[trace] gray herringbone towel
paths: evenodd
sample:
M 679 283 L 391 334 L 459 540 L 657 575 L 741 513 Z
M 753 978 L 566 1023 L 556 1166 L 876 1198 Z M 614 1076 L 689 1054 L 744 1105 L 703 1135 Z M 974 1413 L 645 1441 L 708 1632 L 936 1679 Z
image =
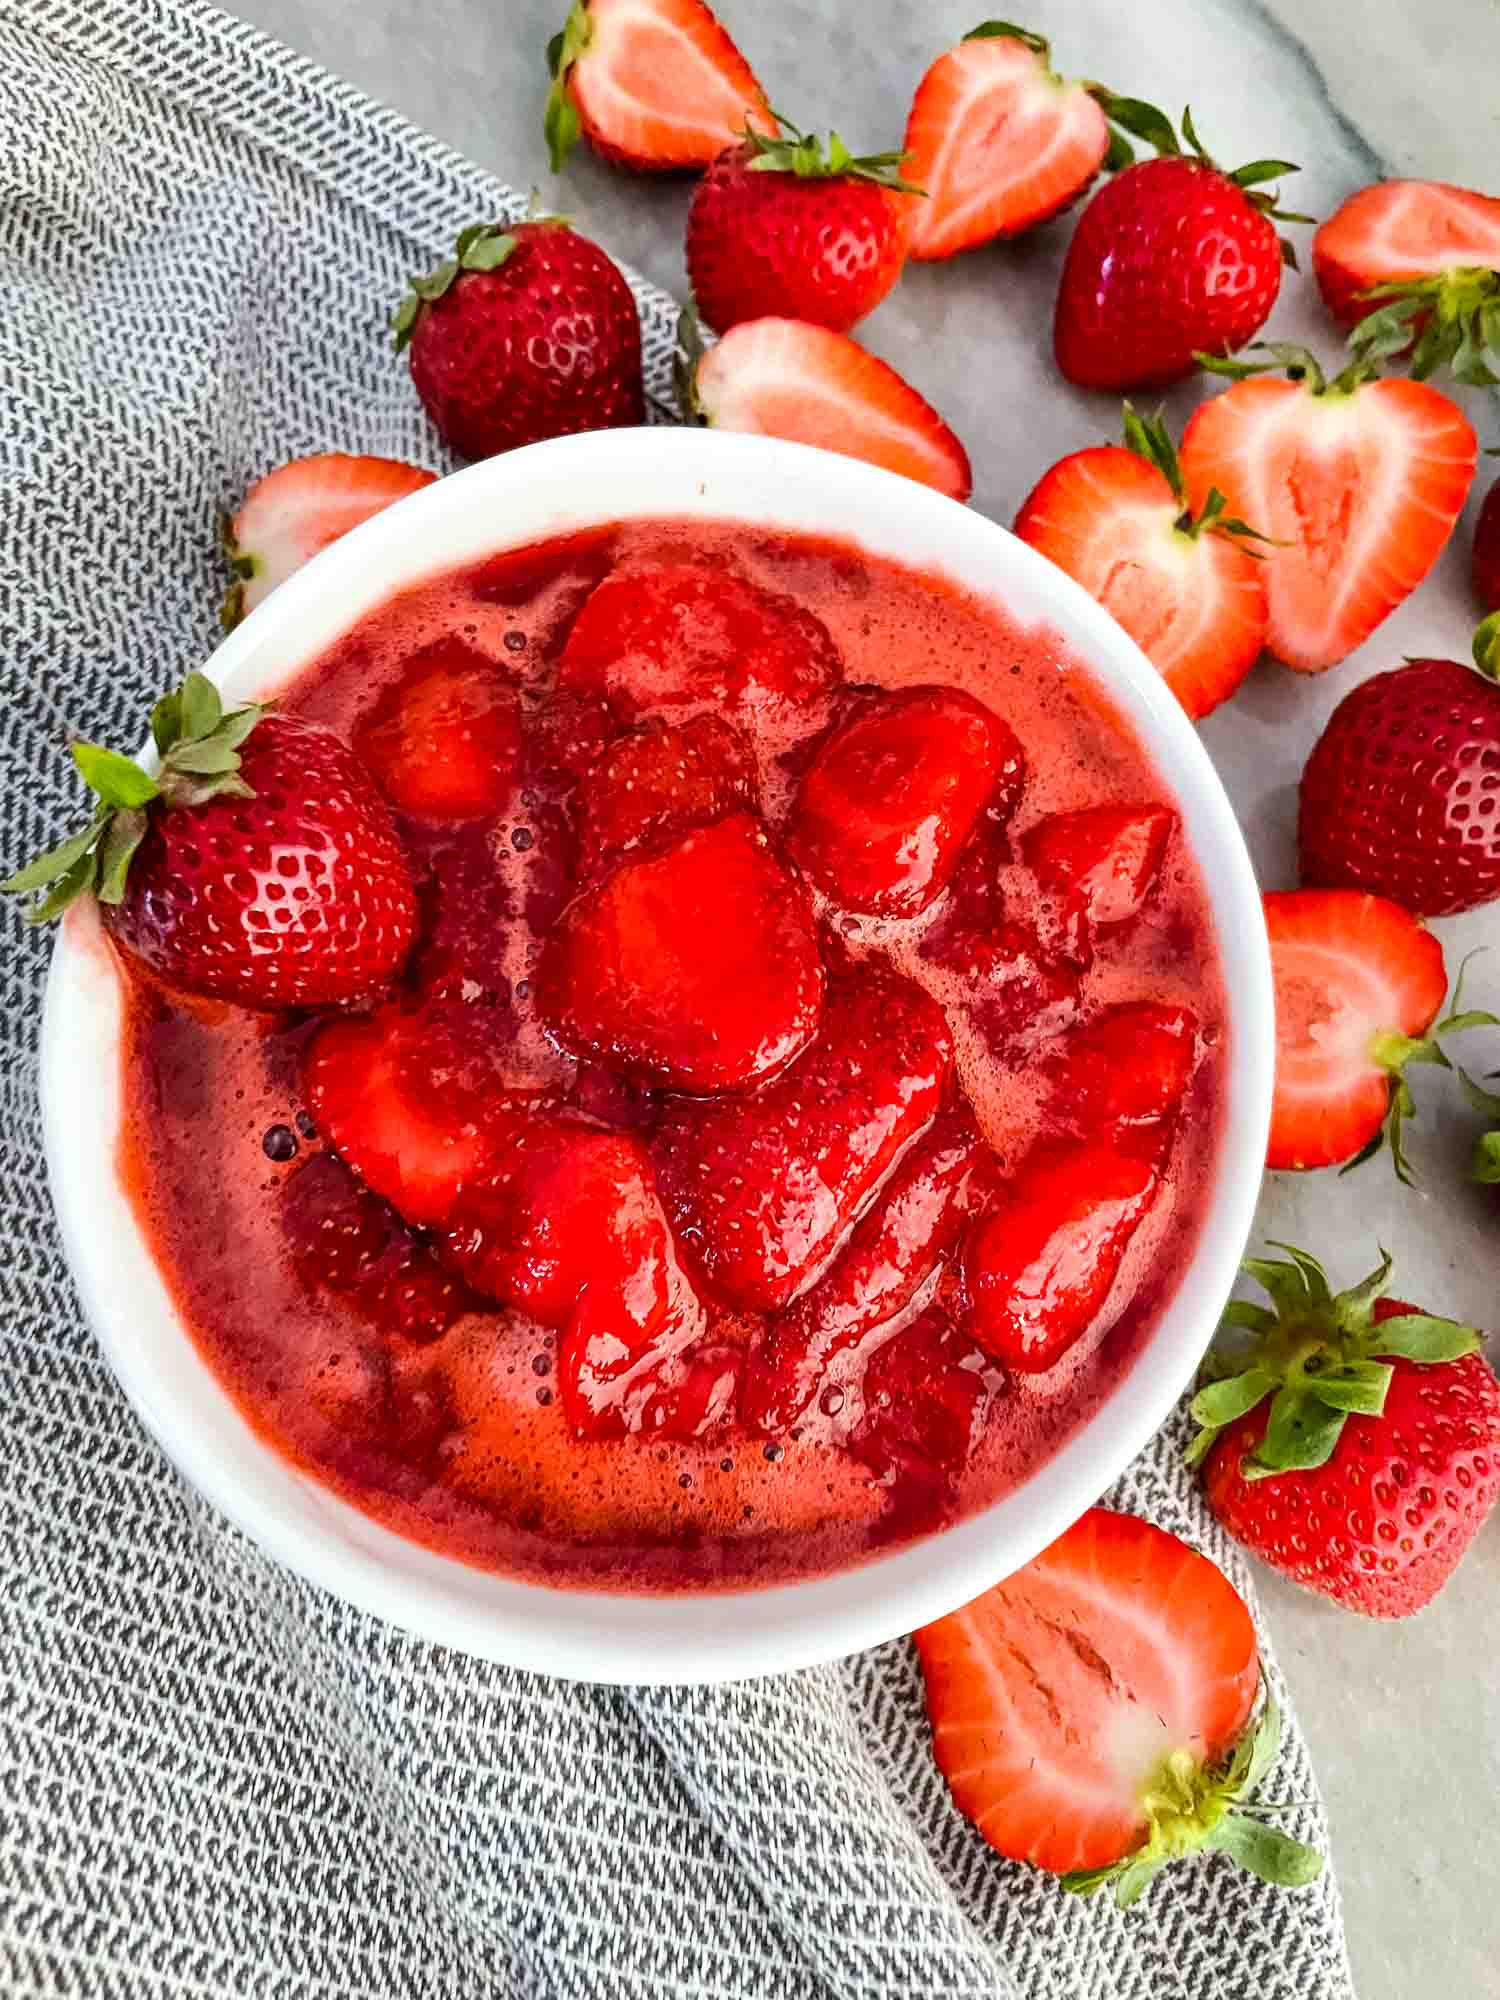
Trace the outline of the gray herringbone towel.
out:
M 613 1691 L 544 1681 L 420 1645 L 282 1572 L 187 1491 L 133 1417 L 81 1323 L 49 1215 L 32 1074 L 46 944 L 13 926 L 4 937 L 0 1426 L 0 1983 L 8 1993 L 96 1996 L 543 1996 L 937 2000 L 966 1994 L 1046 2000 L 1346 2000 L 1350 1992 L 1334 1882 L 1280 1899 L 1214 1857 L 1181 1872 L 1127 1918 L 997 1859 L 952 1811 L 930 1760 L 909 1645 L 780 1681 L 693 1692 Z M 517 211 L 511 192 L 346 87 L 196 0 L 25 0 L 0 10 L 0 673 L 4 674 L 0 856 L 17 857 L 55 836 L 75 804 L 59 748 L 70 727 L 129 743 L 146 700 L 210 649 L 218 578 L 209 528 L 217 502 L 287 455 L 335 447 L 434 461 L 434 442 L 384 336 L 385 304 L 472 218 Z M 1249 1596 L 1246 1569 L 1200 1511 L 1168 1438 L 1137 1465 L 1113 1498 L 1205 1546 Z M 1277 1792 L 1304 1801 L 1293 1830 L 1327 1841 L 1307 1749 L 1293 1724 Z M 650 371 L 662 387 L 671 325 L 670 301 L 638 285 Z

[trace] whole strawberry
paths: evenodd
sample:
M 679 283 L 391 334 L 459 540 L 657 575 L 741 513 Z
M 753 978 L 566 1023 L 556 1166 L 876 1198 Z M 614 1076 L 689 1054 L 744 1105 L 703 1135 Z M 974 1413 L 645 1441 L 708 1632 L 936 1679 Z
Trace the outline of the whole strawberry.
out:
M 642 423 L 644 412 L 639 315 L 629 285 L 605 252 L 556 218 L 509 225 L 473 225 L 460 233 L 454 255 L 426 277 L 417 279 L 393 318 L 397 350 L 408 349 L 412 379 L 432 421 L 447 442 L 466 458 L 477 459 L 553 436 Z
M 1392 1266 L 1388 1257 L 1358 1286 L 1334 1295 L 1320 1264 L 1306 1253 L 1288 1249 L 1285 1260 L 1249 1260 L 1245 1267 L 1271 1298 L 1273 1311 L 1237 1301 L 1227 1311 L 1224 1325 L 1256 1332 L 1242 1371 L 1200 1389 L 1191 1408 L 1202 1427 L 1188 1456 L 1204 1463 L 1205 1494 L 1211 1510 L 1237 1539 L 1294 1580 L 1368 1616 L 1402 1617 L 1420 1609 L 1437 1595 L 1500 1495 L 1500 1384 L 1480 1353 L 1478 1331 L 1382 1296 Z
M 1054 341 L 1057 364 L 1068 379 L 1085 387 L 1124 390 L 1168 385 L 1194 371 L 1199 351 L 1227 355 L 1249 341 L 1267 319 L 1278 295 L 1283 261 L 1295 261 L 1272 219 L 1309 220 L 1278 208 L 1276 195 L 1257 191 L 1260 183 L 1297 169 L 1289 161 L 1257 160 L 1231 174 L 1219 169 L 1202 149 L 1187 111 L 1181 122 L 1192 153 L 1185 157 L 1171 123 L 1150 105 L 1099 93 L 1110 121 L 1154 143 L 1159 157 L 1129 165 L 1104 183 L 1083 211 L 1067 252 L 1056 305 Z
M 1476 595 L 1487 612 L 1500 611 L 1500 478 L 1490 488 L 1480 509 L 1472 545 L 1472 576 Z
M 1299 842 L 1302 881 L 1312 886 L 1354 888 L 1389 897 L 1424 916 L 1461 912 L 1500 897 L 1500 685 L 1500 612 L 1482 623 L 1473 643 L 1479 674 L 1453 660 L 1418 658 L 1353 688 L 1332 714 L 1304 769 L 1300 787 Z
M 157 702 L 150 720 L 161 763 L 154 777 L 130 759 L 94 744 L 75 743 L 71 754 L 99 803 L 89 826 L 0 885 L 9 892 L 47 891 L 31 918 L 48 921 L 79 896 L 94 893 L 118 942 L 170 985 L 200 994 L 263 1009 L 345 1002 L 367 997 L 397 973 L 414 939 L 416 910 L 411 871 L 388 809 L 349 747 L 327 729 L 250 705 L 226 713 L 211 682 L 194 672 L 177 692 Z
M 769 316 L 815 323 L 844 333 L 879 303 L 894 285 L 904 262 L 912 207 L 920 192 L 900 177 L 901 153 L 854 158 L 835 132 L 826 146 L 780 121 L 791 136 L 771 139 L 754 132 L 718 156 L 695 192 L 687 224 L 686 261 L 701 318 L 721 333 L 738 323 Z

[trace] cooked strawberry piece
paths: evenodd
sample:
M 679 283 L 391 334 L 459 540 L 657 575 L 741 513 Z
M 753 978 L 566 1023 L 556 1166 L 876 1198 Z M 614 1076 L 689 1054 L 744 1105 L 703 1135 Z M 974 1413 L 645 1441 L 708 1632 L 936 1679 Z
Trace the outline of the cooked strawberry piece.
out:
M 1415 913 L 1432 916 L 1461 912 L 1500 897 L 1500 686 L 1454 660 L 1409 659 L 1404 665 L 1360 683 L 1335 709 L 1305 765 L 1299 789 L 1298 843 L 1301 879 L 1306 886 L 1353 888 L 1388 897 Z
M 904 1309 L 955 1244 L 966 1220 L 986 1194 L 988 1151 L 966 1109 L 942 1113 L 906 1153 L 828 1271 L 769 1327 L 755 1352 L 742 1413 L 750 1426 L 773 1433 L 791 1426 L 812 1401 L 832 1360 Z
M 598 697 L 557 693 L 526 720 L 525 772 L 529 787 L 539 787 L 555 795 L 567 795 L 586 778 L 605 753 L 618 727 L 606 703 Z
M 1258 658 L 1266 639 L 1265 565 L 1236 522 L 1224 528 L 1221 516 L 1194 516 L 1188 506 L 1175 453 L 1160 419 L 1141 419 L 1127 406 L 1126 447 L 1104 446 L 1073 453 L 1047 471 L 1023 504 L 1014 531 L 1079 582 L 1141 647 L 1191 717 L 1204 716 L 1233 693 Z
M 1106 1303 L 1132 1238 L 1156 1191 L 1159 1178 L 1150 1165 L 1101 1140 L 1038 1146 L 1027 1157 L 987 1218 L 974 1227 L 965 1249 L 964 1272 L 973 1335 L 994 1358 L 1018 1372 L 1035 1373 L 1051 1368 L 1092 1326 Z
M 1005 24 L 988 23 L 934 61 L 919 83 L 906 128 L 903 173 L 927 192 L 910 232 L 908 254 L 917 259 L 944 258 L 999 237 L 1012 237 L 1057 214 L 1085 190 L 1104 162 L 1111 134 L 1104 113 L 1082 83 L 1064 80 L 1051 71 L 1046 41 Z
M 1251 1717 L 1259 1679 L 1256 1636 L 1246 1605 L 1213 1562 L 1146 1521 L 1093 1508 L 1035 1560 L 961 1610 L 916 1632 L 936 1759 L 958 1807 L 1000 1854 L 1056 1872 L 1106 1870 L 1144 1849 L 1175 1806 L 1174 1845 L 1161 1840 L 1165 1859 L 1198 1846 L 1238 1790 L 1218 1773 Z M 1257 1828 L 1267 1847 L 1276 1842 L 1302 1859 L 1301 1881 L 1317 1871 L 1318 1857 L 1267 1828 Z M 1121 1901 L 1155 1870 L 1137 1880 L 1121 1876 Z
M 590 873 L 635 849 L 654 846 L 754 803 L 755 769 L 752 753 L 740 734 L 716 716 L 702 715 L 676 727 L 646 727 L 616 739 L 583 781 L 574 805 L 582 856 Z
M 422 829 L 434 837 L 426 841 L 413 829 L 413 846 L 426 865 L 418 886 L 420 936 L 407 976 L 414 991 L 439 1001 L 467 1001 L 503 1010 L 509 999 L 508 983 L 498 961 L 497 942 L 517 918 L 511 893 L 497 866 L 492 825 L 470 821 L 458 828 Z
M 644 1360 L 635 1355 L 628 1374 L 593 1365 L 598 1344 L 573 1332 L 565 1336 L 559 1357 L 559 1378 L 565 1412 L 575 1435 L 590 1440 L 635 1435 L 654 1441 L 691 1442 L 726 1429 L 734 1420 L 744 1357 L 743 1349 L 722 1345 L 703 1346 L 684 1352 L 678 1344 L 683 1338 L 696 1338 L 702 1327 L 700 1318 L 668 1318 L 666 1336 L 659 1329 Z
M 714 707 L 775 716 L 807 710 L 836 688 L 842 675 L 837 653 L 824 625 L 790 598 L 768 592 L 722 569 L 684 563 L 615 572 L 591 594 L 575 621 L 563 651 L 559 683 L 565 691 L 607 699 L 623 718 L 633 721 L 658 709 Z
M 851 1451 L 902 1491 L 903 1513 L 910 1519 L 914 1488 L 926 1488 L 934 1506 L 950 1496 L 981 1434 L 1002 1378 L 966 1333 L 957 1332 L 941 1308 L 931 1307 L 877 1348 L 866 1366 L 863 1387 L 863 1413 L 850 1438 Z
M 1085 808 L 1053 814 L 1029 829 L 1023 841 L 1025 858 L 1045 888 L 1064 895 L 1074 891 L 1081 896 L 1089 925 L 1099 930 L 1122 924 L 1138 914 L 1155 884 L 1177 822 L 1177 814 L 1168 807 L 1144 804 Z
M 408 662 L 401 679 L 378 704 L 356 739 L 355 748 L 390 803 L 402 812 L 450 821 L 494 815 L 508 802 L 517 777 L 521 753 L 520 709 L 516 695 L 490 659 L 457 637 L 447 637 L 422 649 Z
M 639 314 L 629 283 L 604 251 L 557 216 L 509 223 L 477 223 L 462 230 L 452 255 L 408 292 L 392 319 L 398 351 L 406 350 L 413 384 L 434 426 L 449 445 L 467 459 L 478 459 L 547 438 L 642 423 L 644 407 Z
M 387 1203 L 363 1186 L 334 1153 L 316 1154 L 288 1178 L 280 1192 L 280 1223 L 295 1270 L 311 1291 L 327 1290 L 348 1298 L 379 1331 L 417 1344 L 436 1340 L 460 1316 L 482 1308 L 480 1300 L 438 1263 L 427 1243 L 413 1235 Z
M 335 1020 L 320 1029 L 304 1057 L 303 1078 L 310 1108 L 321 1133 L 369 1187 L 389 1201 L 409 1223 L 435 1226 L 444 1223 L 465 1187 L 486 1174 L 498 1150 L 508 1146 L 526 1096 L 505 1075 L 501 1026 L 486 1007 L 436 1003 L 414 1006 L 390 1004 L 372 1015 Z
M 477 1291 L 555 1328 L 567 1325 L 586 1286 L 612 1301 L 629 1293 L 633 1338 L 648 1337 L 666 1312 L 670 1246 L 647 1155 L 638 1138 L 538 1113 L 517 1122 L 486 1176 L 472 1178 L 451 1205 L 443 1238 L 447 1257 Z
M 1053 1118 L 1082 1134 L 1112 1134 L 1120 1127 L 1157 1123 L 1175 1113 L 1186 1094 L 1197 1060 L 1197 1020 L 1187 1007 L 1140 1002 L 1117 1004 L 1060 1039 L 1044 1061 L 1054 1086 L 1051 1108 Z
M 1312 255 L 1314 274 L 1326 304 L 1340 322 L 1349 326 L 1390 303 L 1389 297 L 1362 297 L 1376 286 L 1441 277 L 1461 271 L 1500 271 L 1500 199 L 1444 183 L 1392 179 L 1367 187 L 1350 196 L 1315 232 Z
M 1385 899 L 1343 889 L 1266 893 L 1264 900 L 1275 988 L 1277 1050 L 1275 1085 L 1267 1163 L 1271 1168 L 1312 1168 L 1344 1162 L 1378 1140 L 1397 1092 L 1396 1108 L 1403 1113 L 1401 1071 L 1409 1055 L 1403 1039 L 1423 1036 L 1441 1010 L 1447 984 L 1442 947 L 1405 909 Z M 1404 1173 L 1399 1116 L 1391 1133 L 1397 1169 Z
M 842 333 L 801 320 L 767 316 L 738 324 L 695 362 L 690 401 L 706 423 L 721 429 L 773 436 L 842 453 L 911 477 L 961 502 L 970 496 L 973 475 L 965 448 L 934 408 L 891 367 Z
M 1236 1332 L 1233 1376 L 1217 1378 L 1193 1400 L 1201 1428 L 1190 1455 L 1204 1464 L 1205 1499 L 1230 1533 L 1291 1579 L 1369 1617 L 1404 1617 L 1424 1607 L 1442 1588 L 1500 1496 L 1500 1385 L 1483 1356 L 1481 1332 L 1380 1293 L 1392 1267 L 1389 1257 L 1358 1286 L 1335 1296 L 1318 1261 L 1297 1250 L 1283 1260 L 1254 1259 L 1246 1265 L 1273 1301 L 1250 1348 Z
M 548 53 L 554 81 L 544 121 L 553 170 L 560 171 L 580 131 L 596 152 L 612 163 L 642 172 L 704 167 L 750 128 L 770 133 L 776 129 L 762 90 L 740 52 L 703 0 L 577 0 Z
M 896 283 L 905 259 L 907 234 L 920 204 L 920 192 L 902 178 L 897 153 L 852 159 L 835 133 L 825 142 L 787 127 L 787 137 L 774 138 L 755 133 L 717 156 L 697 186 L 688 214 L 685 251 L 692 294 L 704 321 L 722 334 L 743 323 L 777 315 L 846 332 L 881 301 Z
M 633 1079 L 693 1091 L 733 1090 L 773 1074 L 802 1050 L 816 1028 L 823 1003 L 823 971 L 806 896 L 773 856 L 758 821 L 741 812 L 683 837 L 657 857 L 628 861 L 570 905 L 544 951 L 535 988 L 542 1017 L 570 1050 L 593 1057 Z
M 1300 380 L 1243 380 L 1198 407 L 1184 431 L 1181 461 L 1191 503 L 1200 508 L 1214 487 L 1227 497 L 1228 508 L 1278 544 L 1264 566 L 1267 598 L 1267 647 L 1276 658 L 1299 671 L 1318 672 L 1344 659 L 1417 587 L 1439 557 L 1463 506 L 1474 474 L 1477 446 L 1472 426 L 1455 403 L 1426 384 L 1401 379 L 1367 380 L 1357 365 L 1329 383 L 1308 356 Z
M 790 1070 L 746 1098 L 668 1104 L 652 1144 L 662 1198 L 684 1250 L 715 1292 L 731 1304 L 755 1311 L 778 1312 L 819 1268 L 905 1144 L 939 1109 L 952 1058 L 951 1039 L 941 1010 L 914 984 L 867 962 L 857 982 L 831 985 L 819 1035 Z
M 388 458 L 323 453 L 291 461 L 260 478 L 250 489 L 237 513 L 224 525 L 225 548 L 236 577 L 223 606 L 223 624 L 233 626 L 306 561 L 356 526 L 405 496 L 434 482 L 435 474 Z
M 1023 756 L 1013 731 L 984 705 L 956 688 L 918 687 L 877 695 L 826 740 L 802 780 L 789 824 L 788 844 L 803 869 L 841 908 L 862 913 L 904 917 L 918 914 L 944 889 L 995 785 Z

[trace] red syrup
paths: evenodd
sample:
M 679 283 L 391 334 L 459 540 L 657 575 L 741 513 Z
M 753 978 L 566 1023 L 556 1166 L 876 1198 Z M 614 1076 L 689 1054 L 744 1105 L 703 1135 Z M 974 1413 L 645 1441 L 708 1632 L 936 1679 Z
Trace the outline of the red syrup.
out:
M 1138 1354 L 1194 1245 L 1214 1178 L 1228 1048 L 1218 952 L 1202 882 L 1156 773 L 1101 686 L 1046 628 L 1021 630 L 993 603 L 845 544 L 673 520 L 622 525 L 503 554 L 398 593 L 279 689 L 281 707 L 368 746 L 418 874 L 423 930 L 400 987 L 357 1015 L 266 1016 L 177 998 L 129 965 L 122 1175 L 186 1325 L 248 1421 L 276 1450 L 394 1531 L 473 1564 L 555 1584 L 650 1592 L 736 1588 L 828 1572 L 968 1516 L 1016 1486 L 1089 1417 Z M 972 1258 L 1009 1203 L 1036 1235 L 1026 1164 L 1099 1143 L 1098 1120 L 1125 1107 L 1107 1142 L 1150 1189 L 1099 1310 L 1086 1283 L 1088 1323 L 1042 1373 L 980 1346 L 970 1300 L 985 1297 L 987 1326 L 1017 1320 Z M 1143 1001 L 1189 1023 L 1190 1061 L 1173 1044 L 1134 1086 L 1101 1080 L 1098 1051 L 1134 1046 L 1107 1010 Z M 434 762 L 402 771 L 403 713 Z M 1103 806 L 1137 811 L 1051 826 L 1054 816 Z M 767 951 L 745 950 L 744 925 L 764 925 Z

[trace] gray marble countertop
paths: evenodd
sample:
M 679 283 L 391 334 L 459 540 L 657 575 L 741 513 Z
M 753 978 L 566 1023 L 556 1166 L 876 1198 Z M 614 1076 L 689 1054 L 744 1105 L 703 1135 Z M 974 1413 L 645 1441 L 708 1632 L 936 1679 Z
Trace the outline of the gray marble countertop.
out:
M 1271 1629 L 1311 1740 L 1330 1807 L 1356 1977 L 1364 2000 L 1477 2000 L 1500 1993 L 1500 1913 L 1491 1855 L 1500 1824 L 1500 1515 L 1435 1607 L 1402 1626 L 1366 1622 L 1260 1574 Z M 1058 66 L 1177 110 L 1190 99 L 1204 140 L 1226 161 L 1278 154 L 1302 162 L 1294 206 L 1322 215 L 1358 184 L 1387 173 L 1496 184 L 1500 171 L 1500 8 L 1494 0 L 1208 0 L 1161 0 L 1129 9 L 1112 0 L 1016 0 L 1024 21 L 1052 37 Z M 517 186 L 535 185 L 615 254 L 682 296 L 681 235 L 689 188 L 612 173 L 582 149 L 556 185 L 542 143 L 543 45 L 567 11 L 561 0 L 228 0 L 240 14 L 356 83 Z M 948 264 L 916 266 L 858 333 L 940 406 L 971 450 L 977 507 L 1007 523 L 1039 472 L 1064 452 L 1115 433 L 1116 402 L 1067 390 L 1050 362 L 1051 304 L 1067 223 Z M 1404 1296 L 1495 1327 L 1500 1281 L 1500 1209 L 1461 1179 L 1473 1122 L 1436 1076 L 1419 1079 L 1424 1111 L 1413 1141 L 1423 1189 L 1403 1193 L 1380 1163 L 1352 1178 L 1271 1176 L 1259 1218 L 1264 1232 L 1312 1247 L 1347 1281 L 1370 1267 L 1378 1239 L 1397 1254 Z M 914 6 L 897 0 L 722 0 L 719 10 L 777 104 L 811 127 L 836 123 L 858 152 L 898 144 L 912 87 L 930 59 L 984 15 L 980 0 Z M 1266 664 L 1203 731 L 1244 822 L 1266 886 L 1293 883 L 1293 786 L 1325 715 L 1355 680 L 1417 652 L 1464 656 L 1473 619 L 1464 524 L 1435 576 L 1350 663 L 1311 683 Z M 1271 325 L 1276 335 L 1333 347 L 1310 280 L 1287 284 Z M 1450 958 L 1500 933 L 1495 909 L 1437 925 Z M 1474 968 L 1473 1001 L 1500 1009 L 1500 954 Z M 1484 443 L 1500 443 L 1500 408 L 1469 399 Z M 1170 399 L 1179 422 L 1201 392 L 1190 386 Z M 1500 1065 L 1500 1036 L 1480 1053 Z

